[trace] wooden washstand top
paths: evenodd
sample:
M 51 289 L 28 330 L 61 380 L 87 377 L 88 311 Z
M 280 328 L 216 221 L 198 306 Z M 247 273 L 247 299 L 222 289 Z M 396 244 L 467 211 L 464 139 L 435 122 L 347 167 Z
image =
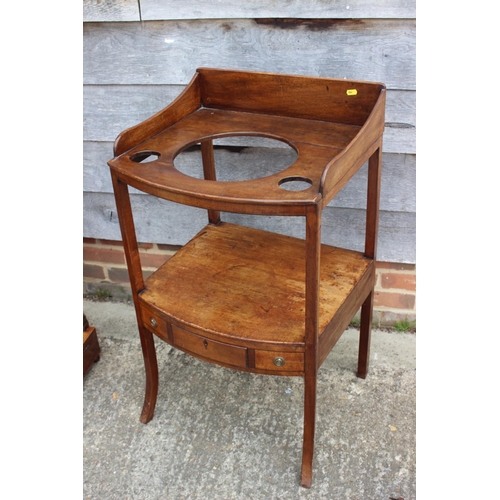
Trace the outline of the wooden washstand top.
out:
M 180 96 L 164 109 L 147 120 L 121 133 L 115 142 L 114 151 L 115 157 L 107 163 L 119 179 L 140 190 L 168 200 L 209 209 L 258 214 L 304 215 L 306 207 L 321 202 L 325 207 L 377 148 L 384 126 L 385 88 L 383 84 L 334 79 L 215 69 L 200 68 Z M 229 136 L 259 136 L 283 141 L 297 151 L 297 159 L 292 165 L 277 173 L 257 179 L 223 182 L 195 178 L 182 173 L 174 165 L 175 157 L 185 149 L 195 144 Z M 301 180 L 307 188 L 300 191 L 291 191 L 284 188 L 288 182 Z

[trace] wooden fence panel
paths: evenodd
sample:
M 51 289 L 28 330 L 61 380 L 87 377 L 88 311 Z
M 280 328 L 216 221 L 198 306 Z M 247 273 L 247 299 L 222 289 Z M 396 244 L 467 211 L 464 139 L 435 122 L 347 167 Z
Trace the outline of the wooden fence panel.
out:
M 205 66 L 296 74 L 323 76 L 384 82 L 389 89 L 414 90 L 416 85 L 415 54 L 415 20 L 359 20 L 355 19 L 337 20 L 328 19 L 312 21 L 302 20 L 280 24 L 279 20 L 234 20 L 153 21 L 144 23 L 84 23 L 84 65 L 83 72 L 85 84 L 160 84 L 183 85 L 188 83 L 197 67 Z
M 188 1 L 164 0 L 141 0 L 142 20 L 186 19 L 235 18 L 394 18 L 415 18 L 416 2 L 412 0 L 386 0 L 382 2 L 375 2 L 371 0 L 352 0 L 348 2 L 316 0 L 253 0 L 249 2 L 243 2 L 239 0 L 192 0 Z
M 146 195 L 132 195 L 132 200 L 138 240 L 175 245 L 183 245 L 207 223 L 206 211 L 165 201 Z M 380 216 L 378 260 L 415 263 L 415 214 L 411 213 L 381 211 Z M 323 211 L 322 226 L 322 241 L 327 244 L 338 245 L 355 250 L 362 251 L 364 246 L 365 210 L 328 207 Z M 113 195 L 102 193 L 84 193 L 83 201 L 84 225 L 84 237 L 121 240 Z M 223 213 L 223 220 L 246 225 L 302 238 L 305 236 L 304 217 L 279 217 L 253 216 Z
M 139 0 L 83 0 L 83 22 L 106 22 L 111 21 L 115 22 L 126 21 L 140 21 L 140 15 Z

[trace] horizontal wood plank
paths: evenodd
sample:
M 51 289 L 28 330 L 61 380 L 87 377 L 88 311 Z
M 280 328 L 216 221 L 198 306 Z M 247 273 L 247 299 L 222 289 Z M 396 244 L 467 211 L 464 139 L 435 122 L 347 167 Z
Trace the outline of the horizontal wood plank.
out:
M 388 89 L 414 90 L 416 83 L 415 54 L 416 28 L 414 19 L 392 20 L 329 19 L 318 26 L 307 22 L 286 24 L 265 20 L 219 20 L 153 21 L 138 23 L 84 23 L 83 52 L 83 64 L 84 84 L 161 84 L 184 85 L 188 83 L 197 67 L 213 67 L 344 78 L 385 83 Z
M 163 109 L 179 96 L 186 86 L 181 85 L 83 85 L 83 139 L 89 141 L 114 141 L 121 132 L 126 129 L 140 123 Z
M 378 260 L 393 262 L 415 263 L 416 254 L 415 245 L 415 213 L 407 213 L 380 211 L 378 250 Z M 364 252 L 365 210 L 331 207 L 326 207 L 322 216 L 322 242 L 327 244 Z M 223 215 L 223 220 L 235 223 L 297 237 L 305 237 L 305 232 L 303 218 L 254 216 L 230 213 Z
M 126 21 L 140 21 L 139 0 L 83 0 L 83 22 L 107 22 L 111 21 L 115 22 Z
M 183 245 L 205 226 L 207 221 L 207 211 L 197 208 L 180 205 L 146 195 L 131 195 L 138 240 L 142 242 L 152 242 L 176 245 Z M 415 263 L 415 213 L 382 211 L 380 217 L 378 259 L 383 261 Z M 356 209 L 328 207 L 323 211 L 322 236 L 323 243 L 345 247 L 353 250 L 364 251 L 365 210 Z M 121 240 L 113 194 L 99 193 L 83 193 L 83 237 Z M 223 213 L 223 220 L 301 238 L 305 237 L 304 217 L 280 217 L 252 216 Z
M 387 124 L 384 129 L 382 150 L 386 153 L 397 153 L 416 154 L 416 128 L 412 126 L 400 126 L 392 124 Z
M 292 150 L 286 148 L 222 146 L 215 146 L 215 156 L 218 179 L 222 180 L 243 179 L 268 175 L 276 170 L 277 166 L 284 167 L 293 162 L 296 156 Z M 414 212 L 416 207 L 416 163 L 414 155 L 384 154 L 381 193 L 381 209 L 387 211 Z M 83 189 L 88 192 L 112 193 L 111 179 L 107 162 L 112 156 L 112 143 L 85 142 L 83 150 L 84 154 L 83 171 Z M 366 204 L 367 165 L 365 165 L 332 201 L 329 206 L 349 208 L 364 208 Z M 193 150 L 182 153 L 174 163 L 183 173 L 199 178 L 203 176 L 200 151 Z M 131 193 L 139 193 L 136 189 L 131 188 Z
M 272 2 L 268 0 L 254 0 L 250 2 L 243 2 L 236 0 L 213 0 L 209 2 L 202 0 L 183 2 L 171 0 L 116 0 L 83 0 L 83 22 L 106 22 L 137 21 L 141 20 L 210 19 L 289 18 L 309 19 L 376 18 L 384 19 L 397 18 L 416 18 L 416 2 L 412 0 L 387 0 L 383 2 L 375 2 L 368 0 L 351 0 L 347 4 L 336 2 L 325 3 L 321 0 L 276 0 Z
M 185 86 L 181 85 L 85 85 L 83 89 L 83 138 L 87 141 L 114 141 L 120 132 L 146 119 L 162 109 L 169 104 L 181 93 Z M 403 153 L 414 153 L 416 149 L 416 135 L 415 131 L 416 117 L 416 91 L 387 91 L 386 117 L 386 131 L 383 149 L 388 152 Z M 237 140 L 227 142 L 228 145 L 237 145 Z
M 209 2 L 205 0 L 194 0 L 182 2 L 171 0 L 141 0 L 141 11 L 143 20 L 147 20 L 233 18 L 337 18 L 414 18 L 416 14 L 416 2 L 412 0 L 386 0 L 382 2 L 374 2 L 370 0 L 351 0 L 347 3 L 341 2 L 326 2 L 322 0 L 254 0 L 250 2 L 243 2 L 239 0 L 213 0 Z

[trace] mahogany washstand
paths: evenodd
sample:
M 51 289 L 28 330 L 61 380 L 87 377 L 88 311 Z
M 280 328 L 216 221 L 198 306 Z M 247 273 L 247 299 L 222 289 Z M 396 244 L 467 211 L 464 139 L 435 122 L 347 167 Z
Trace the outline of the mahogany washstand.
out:
M 158 371 L 153 334 L 169 344 L 200 359 L 234 369 L 261 374 L 304 377 L 304 417 L 301 486 L 311 487 L 318 370 L 361 306 L 361 320 L 357 376 L 365 378 L 368 370 L 379 209 L 379 200 L 385 104 L 385 85 L 378 83 L 217 69 L 199 68 L 185 90 L 172 103 L 147 120 L 121 133 L 114 143 L 114 157 L 109 163 L 145 363 L 146 385 L 141 421 L 146 424 L 153 416 L 158 390 Z M 208 209 L 208 225 L 145 281 L 143 277 L 128 186 L 173 202 Z M 280 172 L 250 180 L 217 182 L 212 140 L 242 134 L 281 140 L 297 151 L 297 161 Z M 321 244 L 321 217 L 325 207 L 367 160 L 368 174 L 365 247 L 363 253 Z M 305 240 L 221 221 L 221 212 L 305 217 Z M 173 166 L 177 154 L 195 144 L 201 144 L 204 180 L 186 175 Z M 301 181 L 301 190 L 285 189 L 289 183 Z

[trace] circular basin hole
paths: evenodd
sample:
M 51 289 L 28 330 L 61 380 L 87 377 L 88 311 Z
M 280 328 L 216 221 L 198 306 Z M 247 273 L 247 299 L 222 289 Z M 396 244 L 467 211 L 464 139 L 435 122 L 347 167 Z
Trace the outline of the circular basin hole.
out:
M 298 154 L 292 147 L 282 141 L 260 137 L 250 136 L 234 136 L 213 140 L 214 157 L 216 174 L 216 179 L 221 182 L 250 180 L 265 177 L 283 171 L 296 161 Z M 176 169 L 188 176 L 204 180 L 203 166 L 201 152 L 201 145 L 198 143 L 183 150 L 174 158 L 174 165 Z
M 159 153 L 155 151 L 139 151 L 141 152 L 137 152 L 130 156 L 130 160 L 137 163 L 148 163 L 156 160 L 160 157 L 160 153 Z
M 305 177 L 295 176 L 293 177 L 287 177 L 280 180 L 278 184 L 283 189 L 290 191 L 302 191 L 310 188 L 312 184 L 312 180 Z

